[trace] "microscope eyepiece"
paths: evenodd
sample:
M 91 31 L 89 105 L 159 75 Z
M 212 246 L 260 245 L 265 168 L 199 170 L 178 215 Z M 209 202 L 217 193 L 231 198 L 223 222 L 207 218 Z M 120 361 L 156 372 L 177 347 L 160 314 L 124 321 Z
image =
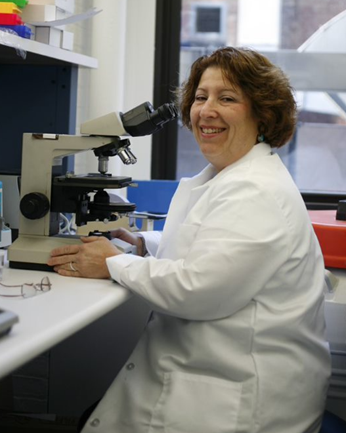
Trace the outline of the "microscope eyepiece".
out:
M 155 124 L 156 125 L 162 125 L 167 122 L 177 117 L 177 111 L 175 106 L 171 103 L 165 103 L 156 110 L 150 113 L 149 117 Z
M 150 135 L 160 130 L 164 124 L 176 118 L 178 113 L 173 103 L 165 103 L 156 110 L 153 107 L 149 102 L 145 102 L 137 107 L 121 115 L 121 117 L 124 129 L 133 137 L 140 136 Z

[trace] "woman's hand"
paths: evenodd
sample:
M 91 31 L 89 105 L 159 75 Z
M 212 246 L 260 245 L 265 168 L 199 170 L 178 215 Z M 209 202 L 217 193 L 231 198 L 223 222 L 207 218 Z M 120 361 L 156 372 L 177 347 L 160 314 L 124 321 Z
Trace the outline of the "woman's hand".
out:
M 145 245 L 143 237 L 136 233 L 131 232 L 123 228 L 118 228 L 118 229 L 111 231 L 111 237 L 114 238 L 118 238 L 132 245 L 136 246 L 137 250 L 137 255 L 142 257 L 144 256 L 146 252 Z
M 82 245 L 68 245 L 54 249 L 51 253 L 51 257 L 47 263 L 49 266 L 53 266 L 54 270 L 61 275 L 73 277 L 98 278 L 106 279 L 111 277 L 106 263 L 106 258 L 121 254 L 121 251 L 114 246 L 109 240 L 104 237 L 98 237 L 92 236 L 90 237 L 81 237 Z

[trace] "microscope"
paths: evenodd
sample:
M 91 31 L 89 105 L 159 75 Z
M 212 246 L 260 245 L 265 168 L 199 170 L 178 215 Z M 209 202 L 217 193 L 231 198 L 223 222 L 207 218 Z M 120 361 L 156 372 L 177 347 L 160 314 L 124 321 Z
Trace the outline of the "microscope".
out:
M 130 148 L 130 140 L 122 137 L 130 136 L 134 137 L 150 135 L 162 129 L 163 125 L 177 117 L 177 111 L 173 104 L 167 103 L 155 110 L 148 101 L 125 113 L 114 112 L 82 124 L 80 129 L 81 135 L 65 135 L 38 133 L 24 133 L 23 138 L 20 203 L 19 236 L 8 249 L 8 259 L 10 268 L 38 270 L 52 270 L 46 264 L 52 249 L 65 245 L 81 242 L 78 236 L 60 233 L 60 214 L 75 214 L 76 226 L 82 226 L 91 221 L 113 221 L 134 211 L 136 207 L 133 203 L 112 202 L 106 189 L 118 189 L 132 185 L 132 177 L 112 176 L 108 171 L 109 157 L 118 156 L 125 165 L 133 164 L 137 161 Z M 81 175 L 70 173 L 59 175 L 54 174 L 53 166 L 60 165 L 64 157 L 91 150 L 98 159 L 98 172 Z

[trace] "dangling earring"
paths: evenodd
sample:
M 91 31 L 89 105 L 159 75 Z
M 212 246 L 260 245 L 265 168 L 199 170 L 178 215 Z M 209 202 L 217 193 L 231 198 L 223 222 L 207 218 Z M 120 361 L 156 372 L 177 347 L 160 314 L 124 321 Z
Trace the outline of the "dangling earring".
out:
M 264 142 L 265 138 L 263 134 L 260 135 L 259 136 L 258 134 L 257 139 L 259 143 Z

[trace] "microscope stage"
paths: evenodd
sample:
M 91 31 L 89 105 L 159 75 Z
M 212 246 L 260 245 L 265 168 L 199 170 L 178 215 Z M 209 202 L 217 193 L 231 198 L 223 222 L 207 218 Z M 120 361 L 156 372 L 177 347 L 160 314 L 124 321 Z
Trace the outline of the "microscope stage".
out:
M 58 176 L 53 179 L 53 184 L 61 186 L 72 187 L 84 187 L 94 189 L 107 188 L 105 189 L 122 188 L 128 186 L 132 183 L 132 177 L 127 177 L 102 175 L 98 173 L 96 174 L 91 173 L 87 175 L 75 175 L 72 177 Z

